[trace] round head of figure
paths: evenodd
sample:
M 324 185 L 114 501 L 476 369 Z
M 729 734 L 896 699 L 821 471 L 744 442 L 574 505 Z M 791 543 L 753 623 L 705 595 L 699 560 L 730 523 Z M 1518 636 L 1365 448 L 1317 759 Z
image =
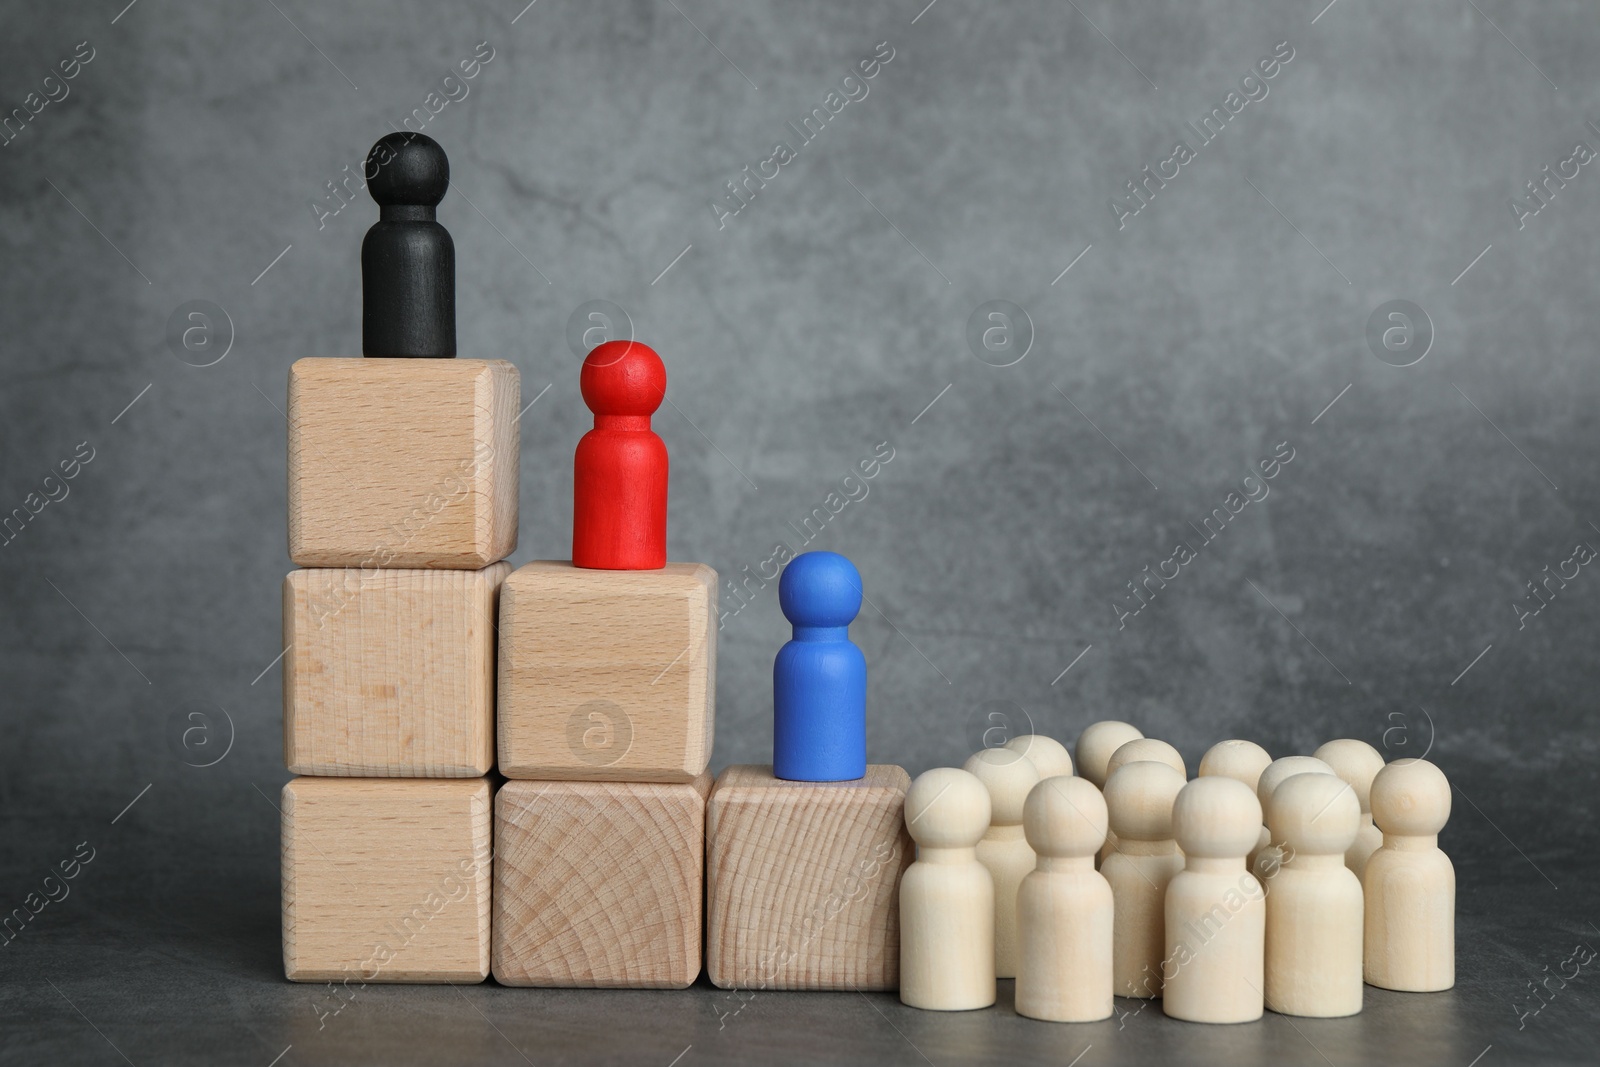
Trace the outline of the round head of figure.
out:
M 1059 741 L 1041 734 L 1028 734 L 1012 738 L 1004 747 L 1024 755 L 1034 763 L 1042 778 L 1074 775 L 1072 758 L 1066 748 Z
M 862 580 L 854 564 L 843 555 L 828 551 L 812 551 L 797 556 L 784 567 L 779 584 L 779 606 L 790 623 L 797 627 L 834 628 L 847 626 L 857 617 L 862 601 Z
M 1109 826 L 1120 842 L 1126 840 L 1156 841 L 1172 839 L 1172 815 L 1174 802 L 1187 783 L 1184 776 L 1166 763 L 1154 761 L 1134 761 L 1121 765 L 1112 771 L 1106 782 L 1104 795 L 1110 818 Z
M 1018 825 L 1022 823 L 1024 805 L 1029 793 L 1041 779 L 1036 767 L 1026 756 L 1005 747 L 981 749 L 967 760 L 964 769 L 978 778 L 987 789 L 991 802 L 991 822 L 996 825 Z
M 365 175 L 368 190 L 374 201 L 382 207 L 399 206 L 435 207 L 443 198 L 449 186 L 449 164 L 445 153 L 437 142 L 423 134 L 395 132 L 380 138 L 371 149 L 365 163 Z
M 1089 725 L 1079 735 L 1076 745 L 1076 761 L 1079 774 L 1098 787 L 1103 787 L 1108 772 L 1107 765 L 1112 755 L 1122 744 L 1144 736 L 1139 729 L 1125 722 L 1113 720 L 1103 720 Z
M 1163 763 L 1176 771 L 1187 781 L 1187 769 L 1180 753 L 1168 742 L 1153 738 L 1139 738 L 1127 742 L 1117 748 L 1107 762 L 1106 781 L 1122 766 L 1133 762 L 1148 761 Z
M 1272 796 L 1278 785 L 1297 774 L 1314 773 L 1334 774 L 1333 769 L 1323 761 L 1314 757 L 1302 756 L 1286 756 L 1273 761 L 1261 774 L 1256 790 L 1258 801 L 1264 811 L 1269 809 Z
M 1194 779 L 1185 785 L 1173 804 L 1172 817 L 1174 836 L 1179 847 L 1187 856 L 1203 858 L 1243 858 L 1256 846 L 1262 824 L 1261 806 L 1254 793 L 1246 786 L 1232 778 L 1213 776 Z
M 1198 773 L 1200 777 L 1223 776 L 1238 780 L 1254 791 L 1258 785 L 1261 774 L 1272 761 L 1270 754 L 1260 745 L 1247 740 L 1233 739 L 1222 741 L 1211 747 L 1204 755 L 1199 765 Z
M 1385 765 L 1384 757 L 1373 746 L 1361 740 L 1345 738 L 1328 741 L 1316 750 L 1314 756 L 1328 764 L 1339 777 L 1350 784 L 1355 791 L 1362 812 L 1371 812 L 1370 793 L 1372 782 L 1377 774 Z
M 1073 857 L 1088 858 L 1096 855 L 1106 839 L 1108 820 L 1107 805 L 1099 790 L 1081 777 L 1055 776 L 1043 780 L 1030 791 L 1024 806 L 1023 821 L 1025 837 L 1037 855 L 1055 858 Z
M 1351 785 L 1334 775 L 1314 772 L 1295 775 L 1281 782 L 1273 793 L 1266 814 L 1272 840 L 1283 845 L 1288 855 L 1342 855 L 1355 841 L 1360 825 L 1360 805 Z
M 1386 834 L 1423 837 L 1437 835 L 1448 821 L 1452 803 L 1451 788 L 1444 774 L 1433 764 L 1423 759 L 1400 759 L 1385 765 L 1374 778 L 1371 790 L 1371 808 L 1375 824 Z
M 666 374 L 663 362 L 655 351 L 642 343 L 630 340 L 613 340 L 598 345 L 586 356 L 580 372 L 580 390 L 585 403 L 597 417 L 647 418 L 658 409 L 664 397 L 666 385 Z
M 933 848 L 974 848 L 989 828 L 991 809 L 989 792 L 977 777 L 964 770 L 953 768 L 935 768 L 921 774 L 912 783 L 905 798 L 904 815 L 909 834 L 919 846 Z

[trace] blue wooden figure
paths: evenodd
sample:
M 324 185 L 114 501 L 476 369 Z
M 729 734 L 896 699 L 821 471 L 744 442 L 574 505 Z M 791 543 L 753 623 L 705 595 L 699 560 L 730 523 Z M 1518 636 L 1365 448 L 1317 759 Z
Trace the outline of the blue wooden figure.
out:
M 857 569 L 845 556 L 825 550 L 801 554 L 787 564 L 780 579 L 779 600 L 783 613 L 793 626 L 793 638 L 781 648 L 774 662 L 774 773 L 777 778 L 796 781 L 840 781 L 864 778 L 866 770 L 865 731 L 866 665 L 862 651 L 848 638 L 848 626 L 860 610 L 863 586 Z

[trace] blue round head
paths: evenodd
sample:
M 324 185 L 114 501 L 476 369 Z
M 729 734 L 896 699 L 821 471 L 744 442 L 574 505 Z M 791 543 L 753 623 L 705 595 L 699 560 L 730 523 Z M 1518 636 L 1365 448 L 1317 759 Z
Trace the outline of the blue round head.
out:
M 814 551 L 799 555 L 787 564 L 780 579 L 779 595 L 781 609 L 788 620 L 795 626 L 822 627 L 846 627 L 858 614 L 862 601 L 862 582 L 856 567 L 843 555 L 827 551 Z

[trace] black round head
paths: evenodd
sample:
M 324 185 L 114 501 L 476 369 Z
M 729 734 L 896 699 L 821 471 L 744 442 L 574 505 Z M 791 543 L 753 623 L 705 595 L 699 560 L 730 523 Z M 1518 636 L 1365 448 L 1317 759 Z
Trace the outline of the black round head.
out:
M 437 142 L 423 134 L 395 132 L 384 136 L 373 146 L 366 160 L 365 173 L 370 194 L 380 206 L 396 205 L 435 206 L 442 200 L 449 185 L 449 164 L 445 153 Z

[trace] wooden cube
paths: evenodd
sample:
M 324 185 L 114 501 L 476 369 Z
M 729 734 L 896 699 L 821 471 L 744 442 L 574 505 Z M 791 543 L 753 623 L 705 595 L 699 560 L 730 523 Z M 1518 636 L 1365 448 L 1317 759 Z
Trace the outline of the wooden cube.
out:
M 713 742 L 718 580 L 715 570 L 702 564 L 669 563 L 664 569 L 645 571 L 584 570 L 562 561 L 536 561 L 519 568 L 506 579 L 501 596 L 497 719 L 500 771 L 508 777 L 525 779 L 688 783 L 707 769 Z
M 495 623 L 499 590 L 512 567 L 503 561 L 479 571 L 316 569 L 292 571 L 284 582 L 284 740 L 286 765 L 295 774 L 385 777 L 480 777 L 493 767 Z
M 493 974 L 505 986 L 683 988 L 697 980 L 701 965 L 705 805 L 712 777 L 705 772 L 686 784 L 507 781 L 496 796 Z
M 707 807 L 707 966 L 710 979 L 718 987 L 744 989 L 893 990 L 899 979 L 899 891 L 901 876 L 914 858 L 914 846 L 903 825 L 904 800 L 911 779 L 899 766 L 869 765 L 864 779 L 821 783 L 778 780 L 769 766 L 730 766 L 718 777 Z
M 299 567 L 481 568 L 507 557 L 517 545 L 520 374 L 510 362 L 456 359 L 306 358 L 293 364 L 288 378 L 288 516 L 290 556 Z
M 295 778 L 282 787 L 282 948 L 286 976 L 293 981 L 422 982 L 481 982 L 488 974 L 490 955 L 491 818 L 489 780 L 410 780 Z

